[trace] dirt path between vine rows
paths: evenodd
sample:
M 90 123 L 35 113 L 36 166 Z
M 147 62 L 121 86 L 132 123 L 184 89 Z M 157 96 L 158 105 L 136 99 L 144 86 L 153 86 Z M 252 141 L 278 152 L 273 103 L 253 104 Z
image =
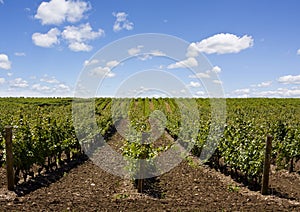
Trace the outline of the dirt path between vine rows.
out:
M 81 211 L 188 211 L 300 211 L 300 200 L 297 196 L 292 200 L 271 195 L 267 196 L 263 196 L 256 192 L 250 191 L 245 187 L 236 183 L 230 178 L 214 170 L 202 165 L 197 165 L 197 160 L 191 157 L 189 161 L 185 160 L 169 172 L 162 175 L 152 182 L 148 181 L 154 185 L 152 193 L 146 194 L 138 194 L 132 182 L 110 174 L 100 169 L 89 160 L 67 172 L 55 182 L 22 196 L 18 196 L 13 192 L 6 191 L 5 172 L 4 168 L 0 169 L 0 211 Z M 117 134 L 112 137 L 111 141 L 117 146 L 120 144 L 121 136 Z

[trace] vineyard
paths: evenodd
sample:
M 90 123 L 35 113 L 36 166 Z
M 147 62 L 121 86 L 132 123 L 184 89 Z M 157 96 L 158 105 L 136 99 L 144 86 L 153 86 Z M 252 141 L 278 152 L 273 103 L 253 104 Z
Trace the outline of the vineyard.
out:
M 1 98 L 0 103 L 0 163 L 4 168 L 6 155 L 5 154 L 4 127 L 10 124 L 13 128 L 13 137 L 14 177 L 16 186 L 20 185 L 31 179 L 46 173 L 50 173 L 75 160 L 91 154 L 106 143 L 113 147 L 117 153 L 126 158 L 126 169 L 132 179 L 137 179 L 135 185 L 140 194 L 144 191 L 151 180 L 142 181 L 146 176 L 157 176 L 161 168 L 156 162 L 158 158 L 166 152 L 171 150 L 179 154 L 178 146 L 188 153 L 179 156 L 183 158 L 202 158 L 204 153 L 215 144 L 213 156 L 204 159 L 200 162 L 213 169 L 230 176 L 238 182 L 242 182 L 250 188 L 255 189 L 260 188 L 263 170 L 266 135 L 273 136 L 271 159 L 272 166 L 276 171 L 285 170 L 290 173 L 300 173 L 300 99 L 226 99 L 226 114 L 224 114 L 224 123 L 216 123 L 219 119 L 215 119 L 212 104 L 209 99 L 138 98 L 134 99 L 122 99 L 100 98 L 94 99 L 94 107 L 89 108 L 85 107 L 85 100 L 79 100 L 75 111 L 81 115 L 74 117 L 74 107 L 72 108 L 72 99 L 51 98 L 47 99 L 23 98 Z M 86 117 L 95 118 L 97 126 L 85 121 Z M 118 134 L 120 138 L 114 143 L 114 138 Z M 143 166 L 143 174 L 138 170 Z M 190 159 L 188 163 L 193 164 Z

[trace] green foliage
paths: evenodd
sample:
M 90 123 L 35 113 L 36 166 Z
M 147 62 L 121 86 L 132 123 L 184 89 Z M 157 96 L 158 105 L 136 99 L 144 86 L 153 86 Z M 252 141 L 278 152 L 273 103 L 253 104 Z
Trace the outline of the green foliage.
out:
M 4 103 L 1 99 L 0 119 L 7 125 L 13 125 L 13 145 L 14 167 L 16 175 L 16 179 L 19 179 L 19 174 L 23 173 L 24 180 L 26 180 L 27 175 L 32 175 L 33 171 L 33 166 L 39 167 L 39 173 L 44 167 L 47 171 L 58 165 L 62 160 L 62 154 L 64 154 L 68 157 L 70 153 L 80 151 L 80 146 L 74 132 L 74 128 L 72 122 L 70 102 L 66 99 L 57 100 L 59 99 L 16 99 L 14 101 L 11 100 Z M 3 139 L 0 135 L 0 143 L 3 144 Z M 4 146 L 1 145 L 0 149 L 4 150 Z M 3 132 L 3 128 L 1 124 L 1 132 Z M 32 104 L 28 103 L 32 100 Z M 55 104 L 52 102 L 55 100 Z
M 233 192 L 238 192 L 240 189 L 240 187 L 236 185 L 232 184 L 229 184 L 227 187 L 228 191 Z
M 118 194 L 114 195 L 114 199 L 116 200 L 125 199 L 129 197 L 129 194 L 125 193 L 121 194 Z
M 80 134 L 75 134 L 75 129 L 73 125 L 72 109 L 71 105 L 72 99 L 54 98 L 0 98 L 0 165 L 5 159 L 5 149 L 3 133 L 4 126 L 13 125 L 13 152 L 15 160 L 15 171 L 27 174 L 31 171 L 33 166 L 38 166 L 42 168 L 51 169 L 51 164 L 61 162 L 62 155 L 70 156 L 79 152 L 89 149 L 97 141 L 96 136 L 101 135 L 105 138 L 114 132 L 114 124 L 120 121 L 125 117 L 129 120 L 129 126 L 126 130 L 127 135 L 122 150 L 123 154 L 131 163 L 130 169 L 135 173 L 139 164 L 135 163 L 138 159 L 153 160 L 163 151 L 171 147 L 159 147 L 153 144 L 151 118 L 157 121 L 157 128 L 161 131 L 166 131 L 184 147 L 193 146 L 192 153 L 197 156 L 210 147 L 206 143 L 218 144 L 214 156 L 209 161 L 222 161 L 233 170 L 243 173 L 247 178 L 259 181 L 261 177 L 266 137 L 269 133 L 274 137 L 272 151 L 272 162 L 280 168 L 291 168 L 293 163 L 300 159 L 300 99 L 227 99 L 227 117 L 225 126 L 213 123 L 213 113 L 209 99 L 195 99 L 198 105 L 193 105 L 190 100 L 183 99 L 157 98 L 123 99 L 97 98 L 94 105 L 89 108 L 85 107 L 86 102 L 82 100 L 82 112 L 79 106 L 79 111 L 82 115 L 77 121 Z M 224 128 L 220 141 L 215 139 L 214 133 L 219 131 Z M 95 118 L 97 126 L 84 121 L 86 117 Z M 199 112 L 200 119 L 194 123 L 188 120 Z M 161 113 L 152 113 L 155 111 L 161 111 Z

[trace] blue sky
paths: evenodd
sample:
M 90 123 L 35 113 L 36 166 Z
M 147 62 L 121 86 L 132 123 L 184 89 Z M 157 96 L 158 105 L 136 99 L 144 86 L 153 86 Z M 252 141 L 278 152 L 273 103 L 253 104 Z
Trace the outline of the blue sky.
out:
M 294 0 L 278 1 L 272 0 L 246 0 L 242 1 L 234 0 L 210 0 L 166 1 L 114 0 L 107 1 L 91 0 L 32 0 L 28 1 L 14 0 L 0 0 L 0 96 L 73 96 L 76 83 L 80 73 L 88 62 L 97 51 L 112 42 L 127 36 L 143 33 L 162 33 L 178 37 L 186 41 L 200 54 L 204 54 L 211 63 L 220 80 L 216 83 L 223 85 L 225 97 L 300 97 L 300 12 L 300 1 Z M 102 67 L 101 71 L 107 71 L 107 77 L 105 95 L 113 95 L 114 91 L 109 89 L 118 85 L 126 75 L 132 74 L 132 70 L 125 69 L 126 65 L 120 63 L 116 70 L 111 70 L 109 65 Z M 195 96 L 206 96 L 200 83 L 202 78 L 208 77 L 204 73 L 197 78 L 187 75 L 177 74 Z M 188 66 L 193 65 L 193 56 L 188 55 L 185 61 L 180 61 Z M 164 60 L 164 68 L 169 67 L 177 61 Z M 150 63 L 157 68 L 162 62 L 158 59 Z M 180 72 L 180 68 L 174 66 L 174 71 Z M 138 50 L 138 46 L 132 46 L 132 50 Z M 134 63 L 127 66 L 134 69 Z M 136 65 L 141 60 L 136 60 Z

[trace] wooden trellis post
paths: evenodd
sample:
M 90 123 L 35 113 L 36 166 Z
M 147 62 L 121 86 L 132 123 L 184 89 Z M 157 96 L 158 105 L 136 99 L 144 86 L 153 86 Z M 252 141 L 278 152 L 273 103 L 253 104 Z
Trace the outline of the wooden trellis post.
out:
M 262 180 L 262 184 L 261 191 L 262 195 L 264 195 L 268 194 L 269 180 L 270 163 L 272 147 L 272 141 L 273 137 L 269 135 L 267 137 L 266 144 L 265 155 L 264 164 Z
M 6 126 L 5 129 L 5 135 L 6 153 L 6 160 L 7 172 L 7 176 L 8 190 L 13 191 L 14 189 L 14 180 L 13 163 L 13 159 L 12 142 L 12 126 Z

